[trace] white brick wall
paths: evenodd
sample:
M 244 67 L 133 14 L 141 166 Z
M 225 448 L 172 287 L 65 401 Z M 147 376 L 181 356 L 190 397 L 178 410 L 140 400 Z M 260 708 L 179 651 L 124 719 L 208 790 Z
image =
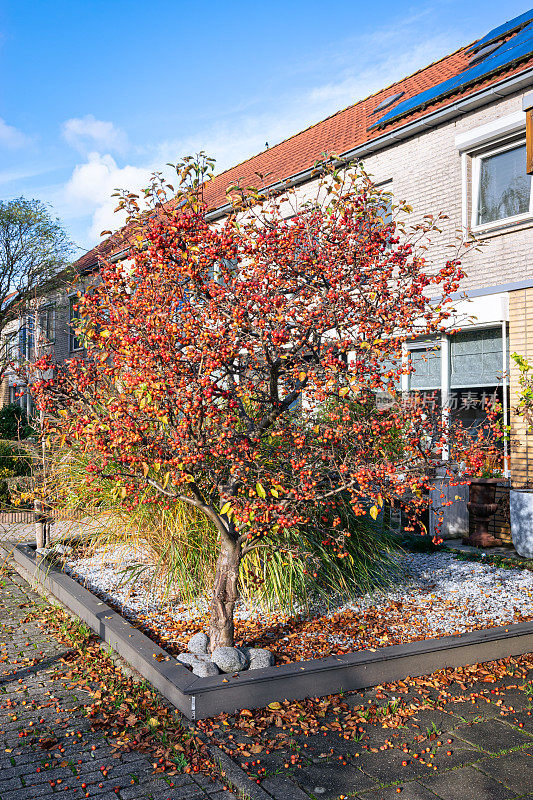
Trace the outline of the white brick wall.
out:
M 435 243 L 428 253 L 435 264 L 441 264 L 451 252 L 448 246 L 455 241 L 455 232 L 462 227 L 462 180 L 461 157 L 455 146 L 455 135 L 522 109 L 522 92 L 515 96 L 497 101 L 488 107 L 464 115 L 453 122 L 449 122 L 366 158 L 364 166 L 377 182 L 392 179 L 392 189 L 396 198 L 407 201 L 414 208 L 413 221 L 417 221 L 425 214 L 443 212 L 449 216 L 443 227 L 443 233 L 435 238 Z M 522 228 L 496 232 L 482 237 L 483 245 L 481 252 L 469 252 L 463 262 L 467 274 L 462 289 L 473 289 L 533 278 L 531 252 L 533 241 L 533 223 Z

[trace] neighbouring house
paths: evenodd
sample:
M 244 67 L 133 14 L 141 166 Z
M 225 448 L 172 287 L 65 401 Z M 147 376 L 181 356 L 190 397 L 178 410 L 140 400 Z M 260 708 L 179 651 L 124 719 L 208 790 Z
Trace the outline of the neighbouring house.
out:
M 245 185 L 257 183 L 257 173 L 264 175 L 264 186 L 273 192 L 289 183 L 304 194 L 317 179 L 312 168 L 324 153 L 335 153 L 343 163 L 360 159 L 377 184 L 414 207 L 413 220 L 442 211 L 448 215 L 441 234 L 428 253 L 431 260 L 444 262 L 459 230 L 467 239 L 475 235 L 483 247 L 470 251 L 463 263 L 467 274 L 462 287 L 467 299 L 458 299 L 458 308 L 470 318 L 455 336 L 442 336 L 439 342 L 416 341 L 408 345 L 405 356 L 415 367 L 414 373 L 402 378 L 402 389 L 435 392 L 436 401 L 470 423 L 483 416 L 486 401 L 495 397 L 502 403 L 504 424 L 511 427 L 511 439 L 506 444 L 505 472 L 518 486 L 533 482 L 533 439 L 513 412 L 517 383 L 517 373 L 508 363 L 513 350 L 533 359 L 533 203 L 532 180 L 526 169 L 526 109 L 533 107 L 533 9 L 491 31 L 474 42 L 218 175 L 205 186 L 210 221 L 217 222 L 230 211 L 225 189 L 240 181 Z M 81 349 L 68 323 L 75 317 L 75 290 L 56 301 L 53 342 L 56 358 L 63 360 Z M 92 249 L 75 263 L 83 285 L 98 268 L 100 257 L 125 258 L 124 241 L 114 236 Z M 528 145 L 533 148 L 533 121 Z

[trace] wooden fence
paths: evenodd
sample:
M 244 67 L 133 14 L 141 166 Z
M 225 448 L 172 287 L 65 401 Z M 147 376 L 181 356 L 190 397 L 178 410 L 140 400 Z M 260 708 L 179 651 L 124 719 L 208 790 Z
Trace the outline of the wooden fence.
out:
M 8 511 L 0 512 L 0 523 L 7 524 L 32 524 L 35 520 L 34 511 L 24 510 L 18 511 Z M 47 511 L 47 516 L 55 521 L 80 521 L 89 517 L 97 516 L 101 511 L 93 509 L 80 512 L 64 512 L 57 510 L 53 510 Z

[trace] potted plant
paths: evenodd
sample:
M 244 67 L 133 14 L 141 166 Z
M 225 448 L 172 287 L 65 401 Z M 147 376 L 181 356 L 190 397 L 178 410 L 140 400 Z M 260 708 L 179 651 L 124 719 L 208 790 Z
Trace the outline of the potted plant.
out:
M 497 458 L 494 454 L 486 457 L 482 466 L 478 473 L 469 478 L 469 501 L 467 505 L 470 514 L 473 519 L 475 527 L 473 533 L 462 539 L 464 543 L 480 547 L 501 546 L 504 542 L 490 533 L 487 526 L 499 507 L 496 498 L 496 491 L 498 483 L 502 480 L 501 471 L 497 463 Z
M 510 495 L 510 510 L 511 534 L 514 546 L 519 555 L 529 558 L 533 558 L 533 491 L 527 487 L 511 488 Z M 528 433 L 533 432 L 533 366 L 522 356 L 513 352 L 512 358 L 519 370 L 519 383 L 520 389 L 518 393 L 519 402 L 515 412 L 523 417 L 528 427 Z

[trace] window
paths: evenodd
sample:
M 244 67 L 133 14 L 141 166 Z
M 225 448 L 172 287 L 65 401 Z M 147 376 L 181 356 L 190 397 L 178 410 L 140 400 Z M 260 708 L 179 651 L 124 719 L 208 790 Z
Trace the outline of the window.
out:
M 79 319 L 77 315 L 77 306 L 78 296 L 70 297 L 69 317 L 70 333 L 70 351 L 72 352 L 83 348 L 83 346 L 81 341 L 76 334 L 76 329 L 79 324 Z
M 409 374 L 409 390 L 421 390 L 440 389 L 441 383 L 441 371 L 440 348 L 434 344 L 428 344 L 425 346 L 409 348 L 409 365 L 414 371 Z
M 503 356 L 502 333 L 501 328 L 461 332 L 451 337 L 450 342 L 451 372 L 450 381 L 451 388 L 463 388 L 481 386 L 496 386 L 501 382 L 503 367 Z
M 532 183 L 531 178 L 526 172 L 526 147 L 524 142 L 493 151 L 485 155 L 477 156 L 473 159 L 473 183 L 472 224 L 474 228 L 498 224 L 504 220 L 519 220 L 533 215 L 533 200 L 531 188 Z
M 55 338 L 55 305 L 51 304 L 41 307 L 39 314 L 39 323 L 41 344 L 53 343 Z
M 34 346 L 35 342 L 34 331 L 34 319 L 32 315 L 23 320 L 18 332 L 18 359 L 21 361 L 26 361 L 32 359 L 34 356 Z

